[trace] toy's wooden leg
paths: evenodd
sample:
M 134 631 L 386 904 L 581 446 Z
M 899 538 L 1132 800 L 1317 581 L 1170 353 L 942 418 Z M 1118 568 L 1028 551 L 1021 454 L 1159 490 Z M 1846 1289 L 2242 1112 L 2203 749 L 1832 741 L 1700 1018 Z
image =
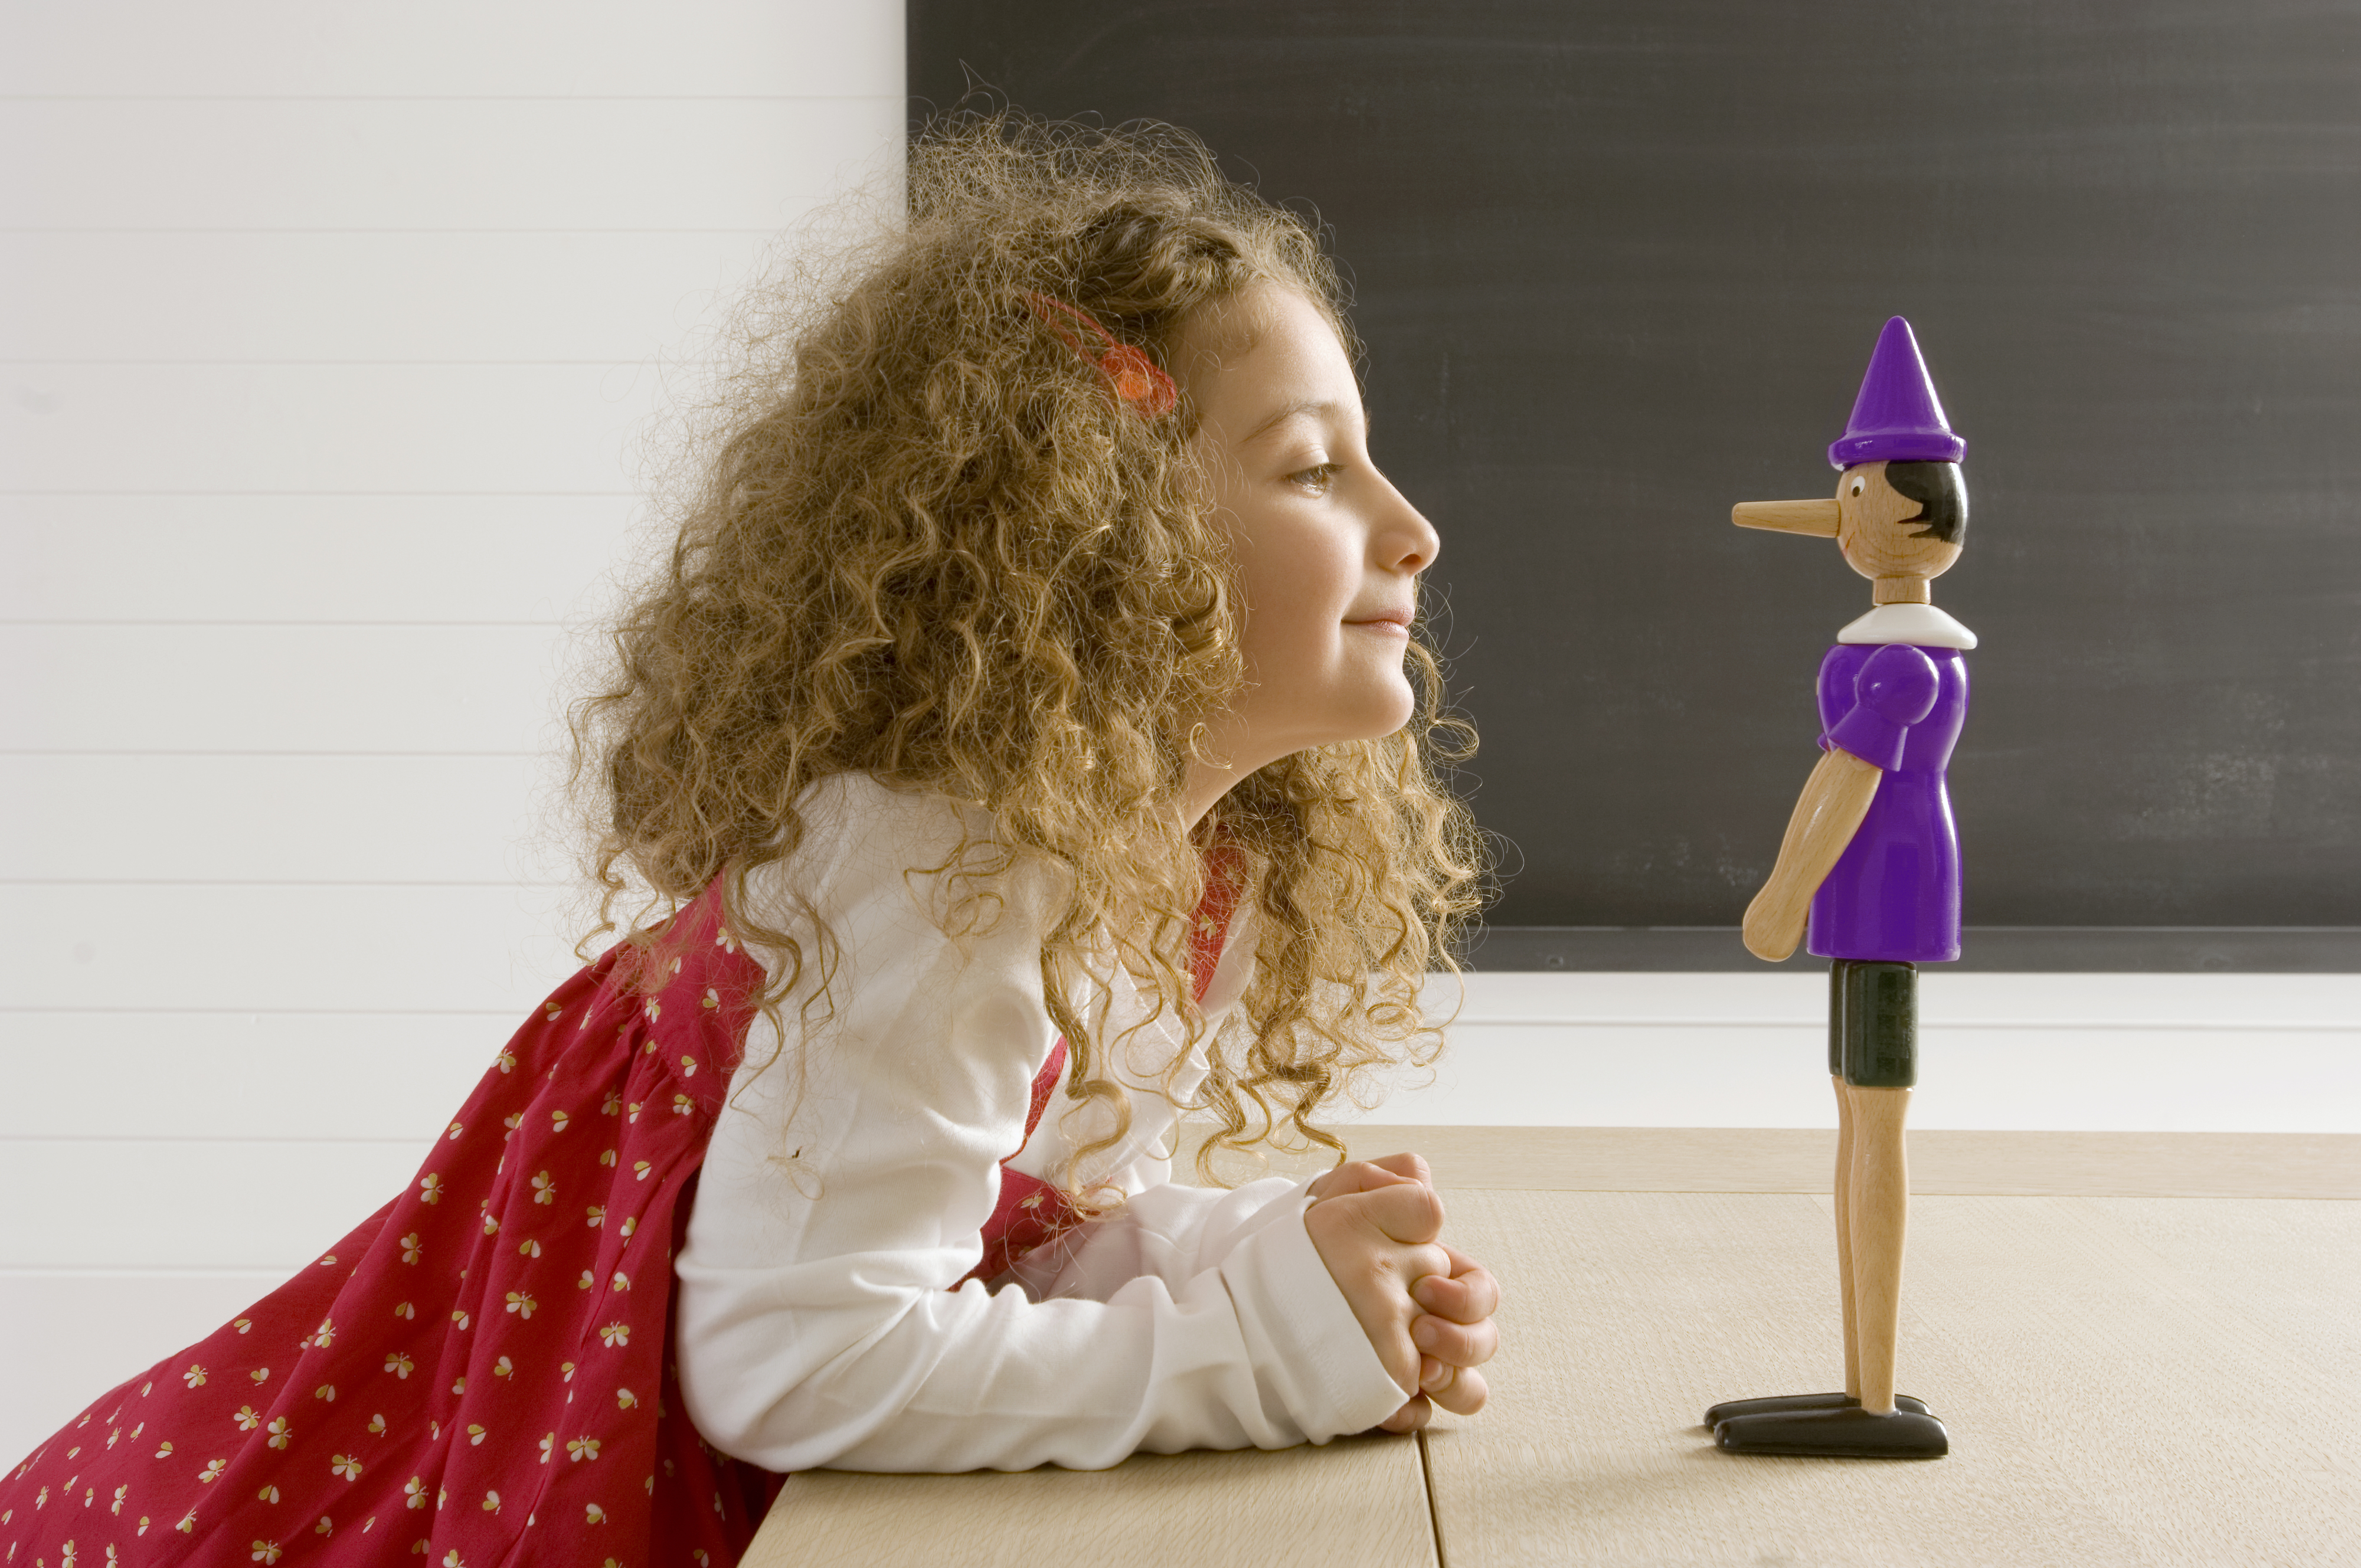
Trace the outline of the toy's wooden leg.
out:
M 1836 1392 L 1743 1398 L 1721 1402 L 1708 1409 L 1704 1422 L 1710 1429 L 1737 1417 L 1858 1406 L 1860 1394 L 1855 1325 L 1855 1300 L 1849 1222 L 1854 1125 L 1850 1087 L 1845 1080 L 1847 961 L 1836 959 L 1830 970 L 1828 1066 L 1838 1110 L 1837 1152 L 1833 1184 L 1845 1378 L 1845 1388 Z M 1904 1395 L 1904 1408 L 1924 1409 L 1918 1402 Z
M 1883 1416 L 1893 1411 L 1900 1288 L 1906 1229 L 1908 1195 L 1904 1125 L 1911 1091 L 1906 1088 L 1852 1088 L 1855 1130 L 1850 1219 L 1854 1343 L 1851 1385 L 1863 1410 Z
M 1856 1119 L 1850 1088 L 1839 1074 L 1832 1080 L 1839 1107 L 1839 1135 L 1834 1183 L 1834 1198 L 1845 1367 L 1845 1391 L 1849 1398 L 1858 1402 L 1861 1393 L 1850 1216 Z
M 1907 1183 L 1902 1135 L 1910 1086 L 1915 1082 L 1915 968 L 1907 963 L 1839 960 L 1832 971 L 1832 1040 L 1839 1068 L 1839 1135 L 1836 1201 L 1847 1347 L 1847 1394 L 1734 1401 L 1708 1412 L 1718 1446 L 1728 1452 L 1839 1457 L 1937 1457 L 1948 1453 L 1948 1433 L 1921 1402 L 1894 1391 L 1901 1266 L 1906 1225 Z

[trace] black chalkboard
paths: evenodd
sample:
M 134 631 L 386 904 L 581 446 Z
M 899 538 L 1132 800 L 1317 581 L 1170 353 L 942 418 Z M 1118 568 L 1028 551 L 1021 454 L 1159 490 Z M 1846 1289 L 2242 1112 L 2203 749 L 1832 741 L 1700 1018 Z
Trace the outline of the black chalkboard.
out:
M 1813 673 L 1835 630 L 1869 608 L 1868 587 L 1825 543 L 1733 529 L 1732 502 L 1833 493 L 1827 462 L 1882 322 L 1907 315 L 1968 454 L 1968 549 L 1934 597 L 1979 634 L 1973 708 L 1951 773 L 1974 927 L 2050 927 L 2028 952 L 2107 927 L 2117 968 L 2197 966 L 2187 940 L 2123 941 L 2123 928 L 2224 928 L 2235 967 L 2355 968 L 2361 924 L 2361 5 L 2011 0 L 1969 5 L 1670 0 L 1286 1 L 912 0 L 907 28 L 913 124 L 961 104 L 1114 123 L 1148 116 L 1191 127 L 1263 194 L 1317 215 L 1354 284 L 1377 460 L 1437 525 L 1455 688 L 1484 740 L 1460 784 L 1502 846 L 1498 963 L 1582 962 L 1578 928 L 1731 927 L 1766 871 L 1814 751 Z

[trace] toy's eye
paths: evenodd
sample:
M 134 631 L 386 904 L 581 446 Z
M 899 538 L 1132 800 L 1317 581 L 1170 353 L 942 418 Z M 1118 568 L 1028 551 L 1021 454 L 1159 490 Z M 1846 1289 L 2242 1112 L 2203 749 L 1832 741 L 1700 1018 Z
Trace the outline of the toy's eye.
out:
M 1863 480 L 1855 479 L 1850 488 L 1850 494 L 1857 498 L 1862 494 L 1865 488 Z

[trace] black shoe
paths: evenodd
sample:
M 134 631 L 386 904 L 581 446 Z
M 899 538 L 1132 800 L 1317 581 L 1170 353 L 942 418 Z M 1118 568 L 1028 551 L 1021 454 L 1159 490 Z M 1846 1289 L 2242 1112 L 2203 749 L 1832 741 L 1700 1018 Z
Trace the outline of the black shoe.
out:
M 1948 1454 L 1948 1434 L 1941 1421 L 1930 1414 L 1898 1409 L 1877 1415 L 1850 1405 L 1829 1409 L 1770 1412 L 1725 1420 L 1713 1430 L 1717 1447 L 1730 1453 L 1859 1458 L 1931 1459 Z
M 1729 1419 L 1763 1413 L 1838 1409 L 1859 1406 L 1858 1398 L 1839 1391 L 1834 1393 L 1761 1398 L 1726 1401 L 1708 1409 L 1702 1423 L 1709 1429 Z M 1926 1404 L 1914 1397 L 1896 1395 L 1894 1400 L 1897 1409 L 1917 1414 L 1929 1413 Z

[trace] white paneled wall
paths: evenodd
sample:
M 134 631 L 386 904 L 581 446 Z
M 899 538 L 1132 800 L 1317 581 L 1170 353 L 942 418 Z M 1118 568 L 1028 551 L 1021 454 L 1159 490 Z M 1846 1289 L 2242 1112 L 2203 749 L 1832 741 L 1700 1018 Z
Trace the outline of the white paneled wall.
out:
M 859 185 L 893 203 L 905 113 L 900 0 L 682 0 L 662 6 L 586 0 L 325 6 L 291 0 L 85 7 L 11 0 L 0 20 L 0 1461 L 10 1462 L 104 1387 L 214 1327 L 405 1185 L 424 1147 L 533 1004 L 576 968 L 567 860 L 552 807 L 568 677 L 593 645 L 586 629 L 642 538 L 643 462 L 664 453 L 663 411 L 700 384 L 718 318 L 769 245 L 816 205 Z
M 216 1326 L 398 1190 L 497 1048 L 576 964 L 568 861 L 550 809 L 568 685 L 616 571 L 644 543 L 640 453 L 660 450 L 665 400 L 696 385 L 711 325 L 766 244 L 819 202 L 864 180 L 890 181 L 904 118 L 900 0 L 591 0 L 353 6 L 273 0 L 93 9 L 13 0 L 0 18 L 0 1464 L 13 1460 L 100 1389 Z M 1913 1113 L 1922 1127 L 2353 1131 L 2361 1097 L 2361 982 L 2351 977 L 1929 976 L 1924 989 L 1932 1076 Z M 1817 976 L 1762 974 L 1474 976 L 1445 1059 L 1370 1114 L 1372 1124 L 1828 1125 Z

